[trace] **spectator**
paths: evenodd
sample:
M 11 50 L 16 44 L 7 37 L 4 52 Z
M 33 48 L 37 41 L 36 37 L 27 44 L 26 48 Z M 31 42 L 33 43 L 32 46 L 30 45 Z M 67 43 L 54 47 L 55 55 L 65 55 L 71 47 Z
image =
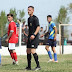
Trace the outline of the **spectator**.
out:
M 28 27 L 29 26 L 25 25 L 24 33 L 24 37 L 25 43 L 27 43 L 28 37 Z
M 24 31 L 25 25 L 25 20 L 22 25 L 22 33 Z
M 45 39 L 44 35 L 46 31 L 47 30 L 47 26 L 46 25 L 46 30 L 45 29 L 44 31 L 42 26 L 41 29 L 39 32 L 39 45 L 43 45 L 43 43 Z

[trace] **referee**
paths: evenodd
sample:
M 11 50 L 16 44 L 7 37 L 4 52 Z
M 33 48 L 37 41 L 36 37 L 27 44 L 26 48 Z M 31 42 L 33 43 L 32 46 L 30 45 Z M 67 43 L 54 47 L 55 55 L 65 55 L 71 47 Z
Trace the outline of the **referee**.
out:
M 38 47 L 39 41 L 39 34 L 38 33 L 40 29 L 39 21 L 37 17 L 34 15 L 33 16 L 34 11 L 34 7 L 33 6 L 29 6 L 28 9 L 28 13 L 30 17 L 28 18 L 28 22 L 29 32 L 27 46 L 27 58 L 28 66 L 24 69 L 29 70 L 31 70 L 31 53 L 32 53 L 37 66 L 36 67 L 34 70 L 36 71 L 41 69 L 39 63 L 38 56 L 36 52 L 36 48 Z

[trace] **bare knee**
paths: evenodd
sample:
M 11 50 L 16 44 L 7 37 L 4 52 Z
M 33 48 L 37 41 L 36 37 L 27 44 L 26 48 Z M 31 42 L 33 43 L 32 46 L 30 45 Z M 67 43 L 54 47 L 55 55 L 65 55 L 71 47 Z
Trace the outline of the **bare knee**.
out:
M 31 53 L 31 49 L 27 48 L 26 52 L 28 53 L 26 54 L 30 54 Z
M 56 52 L 55 47 L 52 47 L 52 50 L 55 54 Z
M 48 52 L 49 50 L 49 46 L 46 46 L 45 48 Z
M 31 53 L 33 54 L 36 53 L 36 49 L 31 49 Z

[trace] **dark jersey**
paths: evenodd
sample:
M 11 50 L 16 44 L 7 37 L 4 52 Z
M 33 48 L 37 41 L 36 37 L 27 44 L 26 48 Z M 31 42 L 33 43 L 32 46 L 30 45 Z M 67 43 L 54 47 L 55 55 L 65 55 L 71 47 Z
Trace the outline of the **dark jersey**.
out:
M 34 14 L 33 16 L 28 18 L 28 23 L 29 31 L 29 35 L 35 34 L 33 33 L 35 32 L 37 27 L 41 25 L 39 25 L 39 20 Z M 37 33 L 37 35 L 38 35 L 38 34 Z

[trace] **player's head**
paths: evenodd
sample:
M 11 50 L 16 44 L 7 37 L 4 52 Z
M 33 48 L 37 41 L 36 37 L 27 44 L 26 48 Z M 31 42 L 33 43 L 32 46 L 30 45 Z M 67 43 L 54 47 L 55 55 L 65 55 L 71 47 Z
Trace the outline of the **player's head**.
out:
M 33 16 L 34 8 L 33 6 L 29 6 L 28 9 L 28 13 L 31 17 L 32 14 Z
M 7 18 L 9 22 L 13 21 L 13 14 L 7 14 Z
M 18 20 L 21 22 L 21 19 Z
M 23 24 L 24 25 L 26 21 L 24 21 Z
M 41 27 L 41 31 L 43 31 L 43 27 Z
M 52 16 L 50 15 L 47 16 L 47 21 L 50 22 L 52 21 Z
M 26 29 L 28 26 L 29 25 L 25 25 Z

